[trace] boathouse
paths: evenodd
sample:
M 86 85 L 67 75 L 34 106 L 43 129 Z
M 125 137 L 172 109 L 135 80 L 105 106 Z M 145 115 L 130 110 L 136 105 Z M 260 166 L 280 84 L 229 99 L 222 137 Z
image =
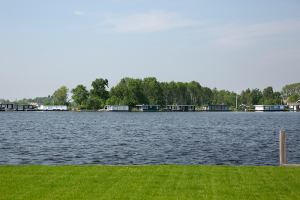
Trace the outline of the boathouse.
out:
M 286 110 L 284 105 L 254 105 L 255 107 L 255 111 L 284 111 Z
M 293 111 L 299 111 L 300 109 L 300 103 L 288 103 L 287 108 L 288 110 Z
M 0 111 L 10 110 L 14 110 L 14 103 L 4 103 L 0 104 Z
M 158 112 L 159 110 L 159 105 L 136 105 L 136 108 L 137 106 L 138 111 L 143 112 Z
M 125 105 L 114 106 L 110 105 L 105 105 L 103 109 L 100 109 L 100 111 L 108 111 L 123 112 L 128 112 L 129 110 L 129 106 Z
M 195 105 L 166 105 L 165 109 L 171 111 L 195 111 Z
M 230 111 L 229 108 L 231 106 L 227 105 L 218 105 L 204 104 L 203 106 L 202 104 L 203 110 L 208 111 Z
M 48 111 L 58 111 L 67 110 L 67 105 L 40 105 L 39 108 L 39 110 Z
M 36 106 L 32 105 L 15 105 L 14 108 L 16 111 L 32 111 L 36 110 Z

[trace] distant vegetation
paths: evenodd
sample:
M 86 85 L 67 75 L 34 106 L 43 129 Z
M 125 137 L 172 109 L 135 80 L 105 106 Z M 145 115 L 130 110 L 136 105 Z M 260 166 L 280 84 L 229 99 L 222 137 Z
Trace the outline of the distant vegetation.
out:
M 52 95 L 48 95 L 48 97 L 37 97 L 34 99 L 25 99 L 13 101 L 14 103 L 21 104 L 26 104 L 30 102 L 40 103 L 46 105 L 65 105 L 73 107 L 78 107 L 78 109 L 96 109 L 103 108 L 104 105 L 128 105 L 132 107 L 138 104 L 153 105 L 195 105 L 199 107 L 204 104 L 222 104 L 229 105 L 232 107 L 236 107 L 236 95 L 238 105 L 245 104 L 249 104 L 256 105 L 260 104 L 271 105 L 277 105 L 284 104 L 283 98 L 288 99 L 288 102 L 295 102 L 299 99 L 300 93 L 300 83 L 290 84 L 283 87 L 281 92 L 272 90 L 274 89 L 270 86 L 261 91 L 257 88 L 244 90 L 239 94 L 225 90 L 219 90 L 216 88 L 211 89 L 207 87 L 202 87 L 197 81 L 185 82 L 160 82 L 154 77 L 149 77 L 142 79 L 127 78 L 121 79 L 119 83 L 108 91 L 108 80 L 106 79 L 98 78 L 91 83 L 92 89 L 89 91 L 84 85 L 79 85 L 70 91 L 72 95 L 71 98 L 73 101 L 67 101 L 69 89 L 65 86 L 58 88 Z M 10 100 L 0 99 L 0 102 L 8 102 Z

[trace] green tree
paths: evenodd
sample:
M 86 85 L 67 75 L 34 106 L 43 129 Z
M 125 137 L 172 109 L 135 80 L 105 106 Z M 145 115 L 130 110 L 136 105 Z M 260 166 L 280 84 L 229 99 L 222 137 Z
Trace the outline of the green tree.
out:
M 217 104 L 218 102 L 218 91 L 216 87 L 214 87 L 212 91 L 213 96 L 212 103 L 213 104 Z
M 93 110 L 102 108 L 104 107 L 104 103 L 103 99 L 100 98 L 96 96 L 93 96 L 91 97 L 87 100 L 86 105 L 88 109 L 93 109 Z
M 81 85 L 76 86 L 78 87 L 72 89 L 71 92 L 73 95 L 72 94 L 72 99 L 79 105 L 83 104 L 82 103 L 88 99 L 89 95 L 89 93 L 85 86 Z
M 252 94 L 250 89 L 249 88 L 244 91 L 242 91 L 240 97 L 240 103 L 243 104 L 251 104 L 252 102 L 253 94 Z
M 128 99 L 128 104 L 131 108 L 132 107 L 139 103 L 143 103 L 145 98 L 144 95 L 142 85 L 142 80 L 140 79 L 130 79 L 128 82 L 128 91 L 125 97 Z
M 59 100 L 63 101 L 63 104 L 64 106 L 66 99 L 67 101 L 69 89 L 65 86 L 63 86 L 61 87 L 57 90 L 55 92 L 54 96 L 55 100 Z
M 277 91 L 278 92 L 274 92 L 273 95 L 273 97 L 275 101 L 275 104 L 280 105 L 282 101 L 282 97 L 281 93 Z
M 109 92 L 107 91 L 108 85 L 108 80 L 106 79 L 99 78 L 98 80 L 98 78 L 94 81 L 93 81 L 91 86 L 94 88 L 90 90 L 90 94 L 91 96 L 95 96 L 100 98 L 103 99 L 104 103 L 108 98 L 109 96 Z
M 213 93 L 211 89 L 207 87 L 202 87 L 201 92 L 201 105 L 206 104 L 211 104 L 213 99 Z
M 224 97 L 224 104 L 227 105 L 232 106 L 230 107 L 235 107 L 236 103 L 236 95 L 238 95 L 234 92 L 232 92 L 226 91 Z
M 255 88 L 256 89 L 252 89 L 251 93 L 252 95 L 252 99 L 251 103 L 254 105 L 258 105 L 260 101 L 262 98 L 262 93 L 259 89 Z
M 201 86 L 198 82 L 194 81 L 189 82 L 187 88 L 190 96 L 190 100 L 191 104 L 200 104 L 199 98 L 201 93 Z
M 161 105 L 161 89 L 160 84 L 156 79 L 155 77 L 146 77 L 148 78 L 144 78 L 143 81 L 142 86 L 145 99 L 144 104 L 157 105 Z
M 291 94 L 293 95 L 289 96 L 288 102 L 290 103 L 297 102 L 295 101 L 299 100 L 299 95 L 295 94 Z
M 266 99 L 272 99 L 273 97 L 273 88 L 270 86 L 266 88 L 263 90 L 263 97 Z
M 283 87 L 281 93 L 283 97 L 288 97 L 293 94 L 298 94 L 296 95 L 300 96 L 300 82 L 298 83 L 297 83 L 286 85 Z

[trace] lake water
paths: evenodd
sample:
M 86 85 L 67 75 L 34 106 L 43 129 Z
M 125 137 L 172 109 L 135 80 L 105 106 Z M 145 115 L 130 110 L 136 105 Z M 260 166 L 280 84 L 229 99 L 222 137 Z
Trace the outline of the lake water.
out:
M 170 112 L 145 113 L 131 112 L 125 113 L 109 112 L 0 112 L 1 127 L 0 132 L 0 165 L 27 165 L 31 164 L 56 165 L 74 164 L 79 165 L 148 165 L 152 164 L 209 165 L 250 165 L 279 166 L 279 130 L 285 130 L 287 135 L 287 163 L 300 163 L 300 113 L 286 112 L 192 112 L 182 112 L 178 113 Z

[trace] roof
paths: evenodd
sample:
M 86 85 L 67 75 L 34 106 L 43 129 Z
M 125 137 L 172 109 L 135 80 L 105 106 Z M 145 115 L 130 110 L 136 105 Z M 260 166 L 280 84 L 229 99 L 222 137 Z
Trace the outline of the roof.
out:
M 129 106 L 127 105 L 104 105 L 107 106 Z
M 300 103 L 288 103 L 288 105 L 300 105 Z
M 201 106 L 229 106 L 229 105 L 215 104 L 205 104 L 203 105 Z
M 146 105 L 142 104 L 144 105 L 135 105 L 138 106 L 160 106 L 158 105 Z
M 194 105 L 165 105 L 168 106 L 196 106 Z
M 284 105 L 254 105 L 255 107 L 260 106 L 286 106 Z

